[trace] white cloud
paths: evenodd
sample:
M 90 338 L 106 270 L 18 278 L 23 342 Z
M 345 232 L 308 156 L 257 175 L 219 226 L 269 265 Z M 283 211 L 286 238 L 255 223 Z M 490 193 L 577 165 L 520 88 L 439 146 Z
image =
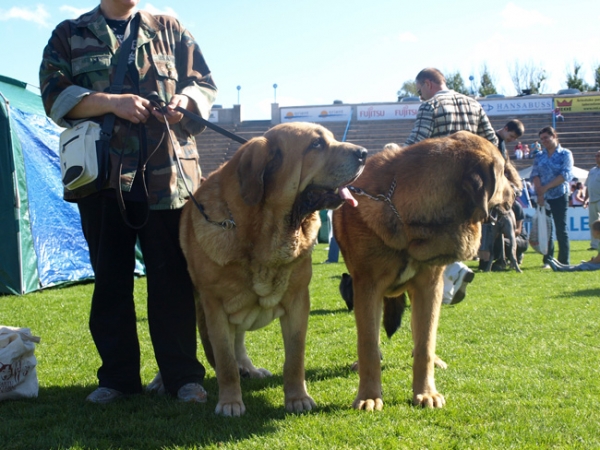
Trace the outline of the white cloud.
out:
M 162 10 L 149 3 L 146 3 L 145 5 L 142 9 L 154 15 L 168 15 L 177 18 L 178 16 L 174 9 L 170 7 L 167 7 L 163 9 Z
M 528 10 L 509 2 L 500 15 L 505 19 L 503 25 L 509 28 L 517 28 L 522 29 L 524 22 L 529 29 L 534 26 L 550 26 L 554 24 L 555 20 L 542 14 L 538 11 L 534 10 Z
M 18 19 L 36 23 L 43 26 L 49 26 L 48 20 L 50 15 L 43 5 L 38 5 L 35 9 L 27 8 L 13 7 L 8 10 L 0 10 L 0 20 L 6 21 L 11 20 Z
M 398 37 L 399 41 L 402 42 L 417 42 L 418 40 L 416 36 L 413 33 L 409 32 L 402 32 Z
M 94 7 L 77 8 L 72 6 L 64 5 L 60 7 L 60 11 L 64 13 L 67 13 L 71 19 L 74 19 L 91 10 Z

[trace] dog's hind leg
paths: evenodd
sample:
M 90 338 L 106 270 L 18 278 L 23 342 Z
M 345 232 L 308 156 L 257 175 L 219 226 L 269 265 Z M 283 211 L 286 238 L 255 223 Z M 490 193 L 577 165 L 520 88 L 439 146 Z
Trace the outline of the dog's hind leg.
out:
M 241 377 L 246 378 L 263 378 L 272 376 L 272 373 L 266 369 L 262 368 L 256 368 L 248 356 L 246 351 L 245 342 L 245 331 L 238 331 L 235 336 L 235 353 Z

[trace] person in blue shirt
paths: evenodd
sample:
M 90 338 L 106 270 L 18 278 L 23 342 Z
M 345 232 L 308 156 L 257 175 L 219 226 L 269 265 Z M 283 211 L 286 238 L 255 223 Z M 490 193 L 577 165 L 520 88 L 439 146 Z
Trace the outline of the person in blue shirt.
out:
M 539 131 L 539 137 L 544 150 L 535 157 L 531 177 L 537 197 L 538 204 L 542 206 L 546 205 L 546 212 L 553 220 L 559 248 L 558 260 L 561 264 L 569 265 L 570 247 L 567 226 L 568 198 L 570 191 L 569 183 L 573 177 L 573 157 L 571 151 L 562 147 L 559 142 L 557 134 L 553 127 L 548 126 Z M 554 243 L 551 236 L 549 240 L 548 253 L 543 257 L 544 268 L 550 269 L 550 261 L 554 256 Z

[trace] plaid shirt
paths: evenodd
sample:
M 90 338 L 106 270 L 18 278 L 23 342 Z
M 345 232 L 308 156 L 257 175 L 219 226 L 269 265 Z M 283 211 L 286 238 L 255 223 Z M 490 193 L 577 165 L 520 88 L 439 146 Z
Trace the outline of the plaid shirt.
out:
M 471 98 L 451 90 L 444 90 L 438 92 L 430 99 L 422 103 L 418 110 L 415 125 L 404 145 L 410 145 L 428 138 L 446 136 L 462 130 L 469 131 L 487 139 L 495 145 L 498 145 L 498 140 L 489 120 L 479 102 Z

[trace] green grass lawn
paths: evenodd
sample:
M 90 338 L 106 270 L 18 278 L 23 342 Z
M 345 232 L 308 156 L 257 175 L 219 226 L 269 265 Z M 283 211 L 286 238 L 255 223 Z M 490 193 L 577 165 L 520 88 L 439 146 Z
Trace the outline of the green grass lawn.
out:
M 198 448 L 289 449 L 341 449 L 360 448 L 383 449 L 477 449 L 600 448 L 600 272 L 558 273 L 541 269 L 541 256 L 528 251 L 522 266 L 524 273 L 478 273 L 463 303 L 443 307 L 438 336 L 438 353 L 450 368 L 436 371 L 436 385 L 448 400 L 445 409 L 427 410 L 411 406 L 411 348 L 409 316 L 391 341 L 382 334 L 384 411 L 368 413 L 351 409 L 359 377 L 348 368 L 356 356 L 356 333 L 352 314 L 348 312 L 336 289 L 344 264 L 321 264 L 326 258 L 325 245 L 319 244 L 313 255 L 314 272 L 311 286 L 312 304 L 306 352 L 307 386 L 318 406 L 314 411 L 298 415 L 284 412 L 282 382 L 283 347 L 278 322 L 247 336 L 248 350 L 256 365 L 273 371 L 272 379 L 241 381 L 247 412 L 242 418 L 216 417 L 217 384 L 213 369 L 208 367 L 205 385 L 210 397 L 206 405 L 179 404 L 175 399 L 145 395 L 108 405 L 91 405 L 83 400 L 95 387 L 99 360 L 87 326 L 92 283 L 52 289 L 23 296 L 0 296 L 0 324 L 27 327 L 43 339 L 36 349 L 40 390 L 38 399 L 0 402 L 0 447 L 4 449 L 193 449 Z M 145 278 L 136 281 L 139 332 L 142 349 L 142 379 L 149 383 L 157 370 L 148 334 L 145 304 Z M 572 242 L 571 258 L 574 263 L 592 256 L 587 242 Z M 199 358 L 206 361 L 199 345 Z

